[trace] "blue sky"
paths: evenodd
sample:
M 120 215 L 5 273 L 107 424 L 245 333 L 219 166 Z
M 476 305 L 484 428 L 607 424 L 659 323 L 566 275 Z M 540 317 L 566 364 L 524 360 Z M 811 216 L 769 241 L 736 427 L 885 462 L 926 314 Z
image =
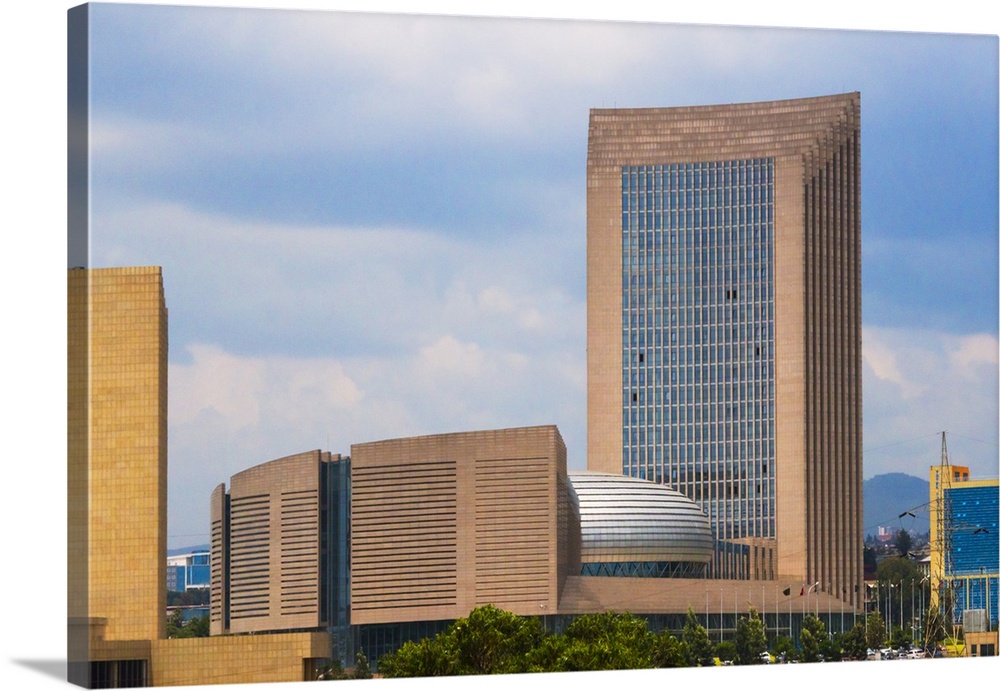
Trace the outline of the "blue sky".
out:
M 179 546 L 207 537 L 207 497 L 214 486 L 249 465 L 315 447 L 348 454 L 351 442 L 480 428 L 556 423 L 567 441 L 570 468 L 585 468 L 585 166 L 588 108 L 686 105 L 780 99 L 858 90 L 862 93 L 862 157 L 865 476 L 896 471 L 925 477 L 947 429 L 953 463 L 969 464 L 977 476 L 997 475 L 998 397 L 997 39 L 963 35 L 440 17 L 95 4 L 91 17 L 92 266 L 162 264 L 170 313 L 170 545 Z

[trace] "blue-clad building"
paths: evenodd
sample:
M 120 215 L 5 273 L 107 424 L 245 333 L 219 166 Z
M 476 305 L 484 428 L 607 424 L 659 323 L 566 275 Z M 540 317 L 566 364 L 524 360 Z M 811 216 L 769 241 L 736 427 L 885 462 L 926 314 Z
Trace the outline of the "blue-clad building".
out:
M 965 466 L 942 465 L 931 467 L 931 545 L 932 603 L 937 604 L 944 595 L 953 603 L 951 614 L 954 622 L 963 626 L 965 632 L 996 632 L 998 627 L 998 576 L 1000 572 L 1000 501 L 998 497 L 998 479 L 971 480 Z
M 202 589 L 210 587 L 210 554 L 208 549 L 195 549 L 188 553 L 167 556 L 166 576 L 167 580 L 167 590 L 171 592 L 184 592 L 191 589 Z

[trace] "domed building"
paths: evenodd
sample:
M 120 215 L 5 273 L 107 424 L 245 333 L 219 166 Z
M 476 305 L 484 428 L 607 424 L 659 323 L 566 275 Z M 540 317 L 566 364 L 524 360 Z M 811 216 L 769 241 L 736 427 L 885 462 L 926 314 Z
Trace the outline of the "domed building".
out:
M 567 474 L 579 504 L 581 576 L 602 576 L 700 578 L 705 576 L 707 568 L 713 557 L 713 540 L 709 518 L 696 503 L 681 493 L 660 484 L 626 476 L 594 472 L 575 472 Z

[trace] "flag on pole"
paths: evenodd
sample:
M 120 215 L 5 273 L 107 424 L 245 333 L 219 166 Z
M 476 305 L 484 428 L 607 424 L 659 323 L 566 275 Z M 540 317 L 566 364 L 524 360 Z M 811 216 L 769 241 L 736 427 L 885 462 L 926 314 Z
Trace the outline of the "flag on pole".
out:
M 789 586 L 788 588 L 784 589 L 783 594 L 783 595 L 788 596 L 790 595 L 791 589 Z
M 805 592 L 804 585 L 800 591 L 800 596 L 804 596 Z

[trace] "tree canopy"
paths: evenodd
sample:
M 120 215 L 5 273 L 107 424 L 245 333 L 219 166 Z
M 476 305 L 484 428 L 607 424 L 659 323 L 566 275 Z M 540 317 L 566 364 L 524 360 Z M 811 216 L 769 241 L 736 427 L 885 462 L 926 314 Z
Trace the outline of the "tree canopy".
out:
M 891 557 L 879 564 L 876 575 L 878 584 L 876 598 L 886 620 L 892 625 L 908 630 L 916 623 L 916 613 L 920 612 L 921 603 L 930 601 L 929 580 L 921 571 L 916 561 L 903 557 Z
M 801 658 L 803 662 L 815 662 L 819 661 L 822 650 L 823 643 L 827 638 L 825 624 L 819 619 L 813 615 L 809 614 L 804 617 L 800 634 Z
M 167 620 L 166 632 L 168 638 L 176 638 L 205 637 L 209 636 L 209 616 L 195 617 L 185 622 L 183 614 L 183 610 L 177 609 L 168 615 Z
M 652 632 L 646 620 L 624 611 L 582 615 L 573 620 L 560 635 L 546 631 L 539 617 L 522 617 L 489 605 L 477 608 L 433 638 L 408 642 L 379 660 L 379 673 L 384 677 L 400 677 L 598 670 L 617 670 L 716 665 L 715 656 L 741 664 L 759 664 L 768 645 L 763 621 L 754 608 L 738 619 L 734 638 L 714 645 L 693 609 L 689 607 L 679 639 L 668 631 Z M 823 622 L 812 614 L 804 617 L 800 637 L 801 651 L 796 650 L 791 638 L 778 635 L 773 649 L 787 660 L 800 659 L 805 662 L 865 658 L 868 647 L 878 647 L 885 634 L 884 623 L 877 612 L 858 622 L 849 633 L 829 635 Z M 358 669 L 367 669 L 367 660 L 363 665 L 359 656 Z
M 912 546 L 913 542 L 911 537 L 905 529 L 898 530 L 895 540 L 895 545 L 900 557 L 906 558 Z
M 699 623 L 693 608 L 688 608 L 687 616 L 682 635 L 686 649 L 688 666 L 714 666 L 714 648 L 706 629 Z
M 761 662 L 761 653 L 766 651 L 767 647 L 766 635 L 763 623 L 755 609 L 751 607 L 747 617 L 740 617 L 737 622 L 735 642 L 738 663 L 742 665 L 757 664 Z
M 685 645 L 667 632 L 657 634 L 650 631 L 646 621 L 629 613 L 586 614 L 576 618 L 561 635 L 546 632 L 538 618 L 520 617 L 490 605 L 478 608 L 437 636 L 417 642 L 407 642 L 396 651 L 382 657 L 379 663 L 379 673 L 385 677 L 400 677 L 535 672 L 629 669 L 684 666 L 687 660 Z

